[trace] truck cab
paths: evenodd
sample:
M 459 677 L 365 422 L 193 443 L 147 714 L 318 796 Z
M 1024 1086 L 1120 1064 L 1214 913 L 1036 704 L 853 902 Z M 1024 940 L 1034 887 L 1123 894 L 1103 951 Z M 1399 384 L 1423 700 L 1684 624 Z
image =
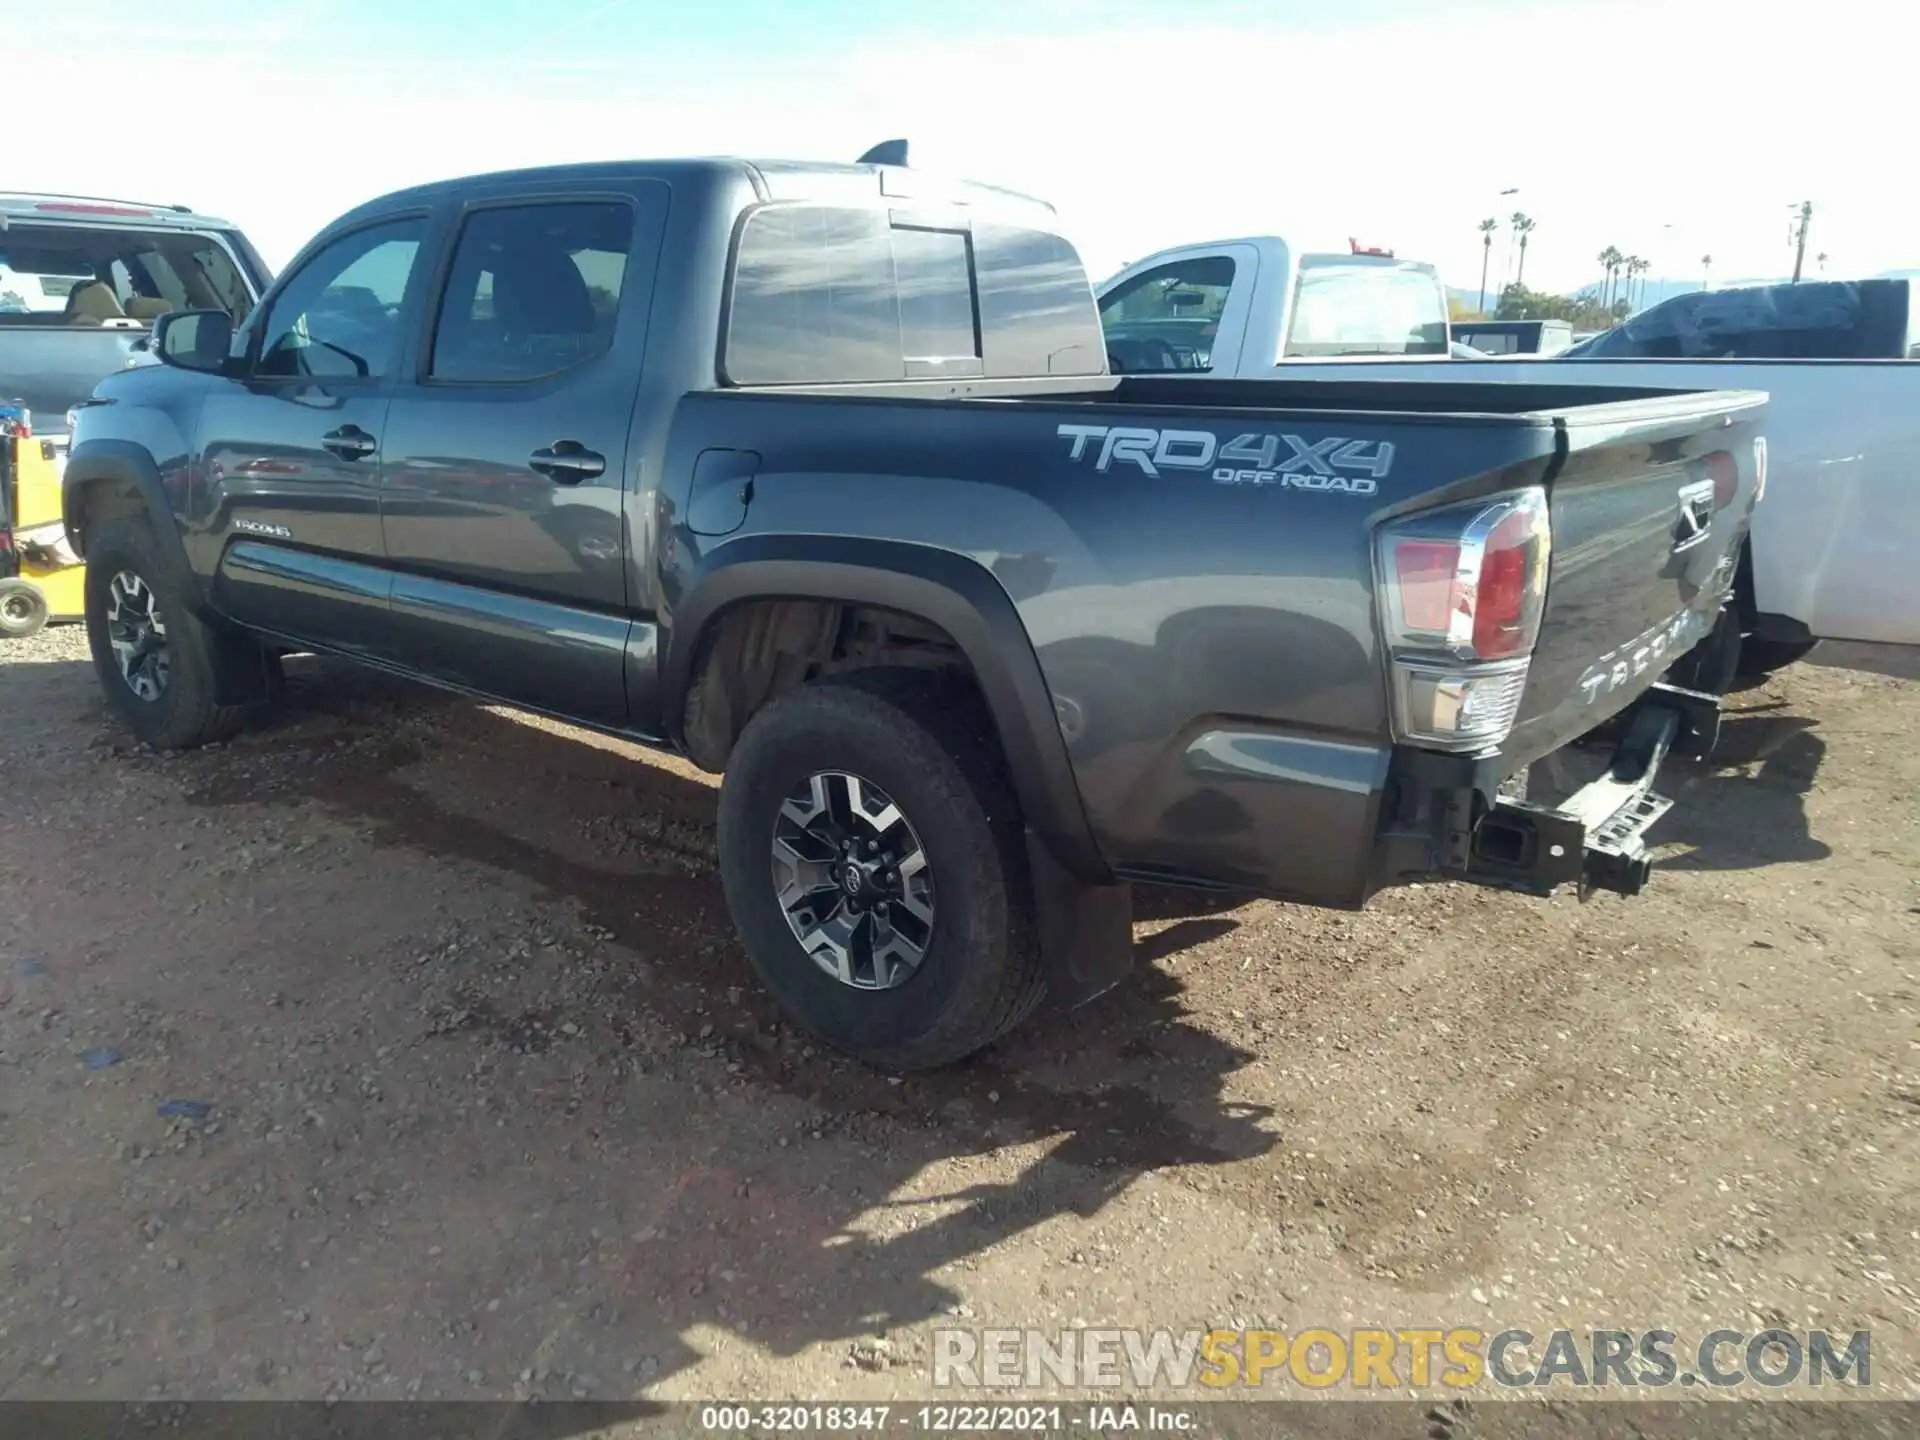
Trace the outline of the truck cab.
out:
M 1435 266 L 1354 245 L 1348 252 L 1302 252 L 1280 237 L 1266 236 L 1201 243 L 1161 251 L 1126 266 L 1097 289 L 1110 369 L 1116 373 L 1206 373 L 1219 377 L 1257 378 L 1293 361 L 1446 359 L 1451 352 L 1446 292 Z

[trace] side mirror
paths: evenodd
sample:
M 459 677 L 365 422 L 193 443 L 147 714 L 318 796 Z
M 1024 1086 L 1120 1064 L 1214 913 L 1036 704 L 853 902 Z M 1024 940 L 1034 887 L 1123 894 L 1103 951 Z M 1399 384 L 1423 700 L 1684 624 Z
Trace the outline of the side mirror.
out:
M 163 364 L 204 373 L 220 373 L 226 366 L 234 334 L 234 324 L 231 316 L 223 310 L 193 310 L 162 315 L 153 322 L 151 350 Z

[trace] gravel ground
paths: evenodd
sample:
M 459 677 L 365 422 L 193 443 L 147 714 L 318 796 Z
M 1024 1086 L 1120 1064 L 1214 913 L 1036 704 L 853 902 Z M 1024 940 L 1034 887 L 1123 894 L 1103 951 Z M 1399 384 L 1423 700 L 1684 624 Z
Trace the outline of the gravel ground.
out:
M 1018 1324 L 1762 1328 L 1872 1328 L 1875 1394 L 1915 1395 L 1920 1090 L 1916 1066 L 1916 671 L 1863 652 L 1798 667 L 1740 698 L 1720 755 L 1661 828 L 1666 864 L 1644 897 L 1541 902 L 1446 885 L 1394 891 L 1359 916 L 1143 894 L 1138 977 L 1074 1018 L 1044 1020 L 963 1068 L 899 1084 L 815 1049 L 761 997 L 732 938 L 712 865 L 711 781 L 645 752 L 316 660 L 294 661 L 285 712 L 227 746 L 183 757 L 144 753 L 106 721 L 77 628 L 0 644 L 0 1311 L 0 1398 L 925 1396 L 933 1327 Z

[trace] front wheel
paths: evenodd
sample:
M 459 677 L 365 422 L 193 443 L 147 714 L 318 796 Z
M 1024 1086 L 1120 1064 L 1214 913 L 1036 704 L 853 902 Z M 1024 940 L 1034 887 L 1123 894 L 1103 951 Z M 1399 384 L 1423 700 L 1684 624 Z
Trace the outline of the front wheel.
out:
M 804 1026 L 835 1047 L 882 1068 L 919 1071 L 949 1064 L 989 1044 L 1026 1018 L 1044 995 L 1020 818 L 984 711 L 966 690 L 935 675 L 890 670 L 854 673 L 805 686 L 776 700 L 751 719 L 729 760 L 721 788 L 717 842 L 728 905 L 752 966 L 775 999 Z
M 161 559 L 150 527 L 139 517 L 109 521 L 90 540 L 87 552 L 86 619 L 90 651 L 105 698 L 140 740 L 158 749 L 190 748 L 230 737 L 243 725 L 247 708 L 218 703 L 223 667 L 235 664 L 234 651 L 248 645 L 215 632 L 187 609 L 186 597 Z

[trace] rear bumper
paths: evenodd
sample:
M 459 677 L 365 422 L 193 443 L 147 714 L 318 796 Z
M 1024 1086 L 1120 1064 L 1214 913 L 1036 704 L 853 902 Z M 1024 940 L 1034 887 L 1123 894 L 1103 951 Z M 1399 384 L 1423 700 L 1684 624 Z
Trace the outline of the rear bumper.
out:
M 1673 754 L 1704 760 L 1719 738 L 1720 697 L 1657 684 L 1619 718 L 1619 739 L 1601 776 L 1558 803 L 1545 805 L 1499 795 L 1504 778 L 1481 772 L 1484 764 L 1445 756 L 1404 755 L 1397 758 L 1376 856 L 1375 889 L 1429 874 L 1542 896 L 1571 883 L 1583 896 L 1598 889 L 1631 896 L 1644 888 L 1652 869 L 1643 836 L 1673 805 L 1655 789 L 1664 764 Z

